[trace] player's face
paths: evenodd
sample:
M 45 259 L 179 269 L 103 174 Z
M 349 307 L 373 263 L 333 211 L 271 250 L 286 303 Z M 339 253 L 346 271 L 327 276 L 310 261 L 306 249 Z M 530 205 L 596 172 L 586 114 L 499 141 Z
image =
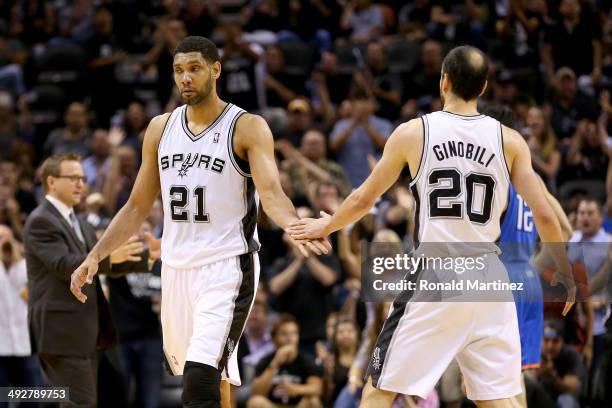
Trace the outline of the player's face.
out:
M 174 58 L 173 71 L 174 69 L 174 78 L 178 88 L 182 102 L 188 105 L 196 105 L 202 102 L 211 94 L 214 84 L 220 73 L 220 62 L 211 63 L 207 62 L 199 52 L 190 52 L 188 53 L 178 53 Z

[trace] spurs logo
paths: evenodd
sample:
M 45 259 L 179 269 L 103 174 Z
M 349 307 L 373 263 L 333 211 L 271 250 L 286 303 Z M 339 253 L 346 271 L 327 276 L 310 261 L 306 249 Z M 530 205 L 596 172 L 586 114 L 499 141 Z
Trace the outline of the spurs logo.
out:
M 231 355 L 233 352 L 235 345 L 234 341 L 232 339 L 228 338 L 226 345 L 228 356 L 232 356 Z
M 199 154 L 197 153 L 194 154 L 192 160 L 192 155 L 193 154 L 189 153 L 186 158 L 183 162 L 178 172 L 178 176 L 182 178 L 186 176 L 189 169 L 190 168 L 195 164 L 198 158 Z
M 372 368 L 376 371 L 378 371 L 379 370 L 381 366 L 380 359 L 380 348 L 378 347 L 376 347 L 373 353 L 372 360 Z

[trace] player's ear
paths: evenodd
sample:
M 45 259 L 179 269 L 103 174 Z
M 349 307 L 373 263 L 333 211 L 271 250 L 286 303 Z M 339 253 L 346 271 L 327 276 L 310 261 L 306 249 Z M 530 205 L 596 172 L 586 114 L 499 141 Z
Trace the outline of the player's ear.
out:
M 488 80 L 485 80 L 484 86 L 483 87 L 479 95 L 480 96 L 482 96 L 485 92 L 487 90 L 488 84 Z
M 441 83 L 441 88 L 445 93 L 450 91 L 451 87 L 451 84 L 447 74 L 445 73 L 442 74 Z
M 221 73 L 221 63 L 218 61 L 216 61 L 212 63 L 211 68 L 213 77 L 215 80 L 219 78 Z

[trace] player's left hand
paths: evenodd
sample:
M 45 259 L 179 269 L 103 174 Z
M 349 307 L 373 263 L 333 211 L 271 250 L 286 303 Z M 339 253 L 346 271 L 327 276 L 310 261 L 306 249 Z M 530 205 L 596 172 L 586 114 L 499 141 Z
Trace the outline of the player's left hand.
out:
M 321 218 L 317 219 L 309 218 L 300 219 L 291 224 L 287 230 L 293 239 L 300 240 L 311 239 L 309 240 L 324 238 L 328 235 L 327 230 L 331 216 L 323 211 L 321 213 Z

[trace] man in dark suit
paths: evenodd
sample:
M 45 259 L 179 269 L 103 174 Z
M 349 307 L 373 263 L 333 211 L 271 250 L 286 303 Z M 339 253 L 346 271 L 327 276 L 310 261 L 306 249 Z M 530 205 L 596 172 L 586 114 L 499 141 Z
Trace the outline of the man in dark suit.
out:
M 97 371 L 97 351 L 115 346 L 117 340 L 109 308 L 97 277 L 92 285 L 86 288 L 89 302 L 81 303 L 71 293 L 69 287 L 71 274 L 83 261 L 97 240 L 94 229 L 86 222 L 76 217 L 73 206 L 79 203 L 85 180 L 79 156 L 72 153 L 49 157 L 42 165 L 42 180 L 46 195 L 45 200 L 29 215 L 24 232 L 29 292 L 29 323 L 32 351 L 39 355 L 44 372 L 52 385 L 69 387 L 70 407 L 96 407 Z M 148 253 L 141 242 L 130 240 L 98 265 L 105 274 L 119 274 L 129 272 L 142 272 L 148 270 Z

